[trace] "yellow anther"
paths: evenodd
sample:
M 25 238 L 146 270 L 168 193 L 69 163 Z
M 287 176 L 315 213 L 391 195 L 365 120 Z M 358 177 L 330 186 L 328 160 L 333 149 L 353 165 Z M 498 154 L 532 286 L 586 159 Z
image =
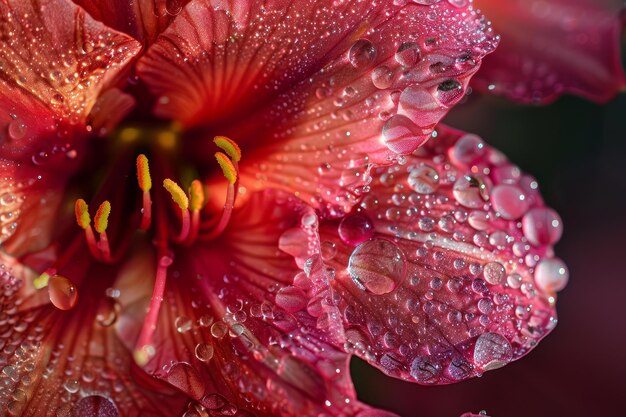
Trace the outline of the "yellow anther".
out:
M 75 205 L 75 212 L 76 220 L 79 226 L 84 229 L 88 229 L 91 223 L 91 219 L 88 210 L 88 206 L 84 199 L 77 199 Z
M 215 156 L 218 163 L 222 169 L 224 175 L 230 184 L 234 184 L 237 179 L 237 172 L 232 162 L 224 153 L 218 152 L 215 155 Z
M 108 225 L 108 220 L 111 210 L 111 205 L 109 201 L 104 201 L 99 207 L 95 215 L 94 220 L 94 224 L 95 230 L 99 233 L 103 233 L 106 229 Z
M 238 162 L 240 161 L 242 155 L 239 147 L 236 142 L 229 138 L 225 136 L 216 136 L 214 139 L 214 143 L 226 153 L 233 161 Z
M 204 191 L 202 183 L 198 180 L 193 180 L 189 189 L 190 201 L 190 207 L 193 211 L 201 209 L 204 203 Z
M 120 133 L 120 138 L 123 142 L 127 142 L 128 143 L 133 142 L 139 138 L 141 133 L 139 129 L 131 127 L 128 127 L 123 129 Z
M 150 190 L 152 186 L 152 183 L 149 168 L 148 158 L 143 154 L 139 154 L 136 160 L 137 174 L 138 183 L 141 190 L 145 192 Z
M 163 184 L 164 188 L 170 193 L 173 201 L 183 210 L 187 210 L 189 206 L 189 201 L 187 196 L 181 187 L 176 183 L 170 179 L 164 179 Z
M 49 274 L 44 272 L 38 277 L 34 279 L 33 284 L 36 289 L 40 289 L 45 288 L 48 284 L 50 278 Z

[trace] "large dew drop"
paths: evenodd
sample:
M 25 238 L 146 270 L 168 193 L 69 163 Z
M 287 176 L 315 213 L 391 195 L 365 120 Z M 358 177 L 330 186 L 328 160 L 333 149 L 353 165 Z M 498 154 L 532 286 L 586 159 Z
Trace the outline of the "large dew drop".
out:
M 392 151 L 399 154 L 406 154 L 411 152 L 426 141 L 429 136 L 423 130 L 407 117 L 402 115 L 394 115 L 384 124 L 382 131 L 383 140 L 387 147 Z
M 543 245 L 550 245 L 556 243 L 561 237 L 563 230 L 562 221 L 560 217 L 554 210 L 543 207 L 532 209 L 525 214 L 522 220 L 522 226 L 524 234 L 531 244 L 536 246 Z
M 350 62 L 352 66 L 358 69 L 363 69 L 369 67 L 373 63 L 375 59 L 377 54 L 377 50 L 373 43 L 368 40 L 364 39 L 358 39 L 352 46 L 349 51 L 348 56 Z
M 360 244 L 372 238 L 374 234 L 374 229 L 372 221 L 364 214 L 353 214 L 343 218 L 339 225 L 338 230 L 339 235 L 343 242 L 350 245 L 355 246 Z
M 406 261 L 404 253 L 396 244 L 389 240 L 383 239 L 372 239 L 361 244 L 353 251 L 350 257 L 348 267 L 348 271 L 355 284 L 361 289 L 376 295 L 381 295 L 389 293 L 396 289 L 400 285 L 404 279 L 406 274 Z
M 535 281 L 538 287 L 544 291 L 551 292 L 563 290 L 567 284 L 569 277 L 569 272 L 564 262 L 556 257 L 551 259 L 544 259 L 536 266 L 534 274 Z
M 78 297 L 78 290 L 74 284 L 68 279 L 60 275 L 56 275 L 51 277 L 48 284 L 48 291 L 50 300 L 54 306 L 61 310 L 68 310 L 73 308 L 76 304 Z
M 91 395 L 82 398 L 73 406 L 71 416 L 74 417 L 118 417 L 120 415 L 114 402 L 110 399 L 100 395 Z
M 174 386 L 194 399 L 199 400 L 204 395 L 205 387 L 201 378 L 193 367 L 187 363 L 183 362 L 180 362 L 173 365 L 167 374 L 167 381 Z
M 508 340 L 498 333 L 488 332 L 479 336 L 476 342 L 474 350 L 474 361 L 476 366 L 484 370 L 491 370 L 499 368 L 507 364 L 512 360 L 513 352 L 512 348 Z

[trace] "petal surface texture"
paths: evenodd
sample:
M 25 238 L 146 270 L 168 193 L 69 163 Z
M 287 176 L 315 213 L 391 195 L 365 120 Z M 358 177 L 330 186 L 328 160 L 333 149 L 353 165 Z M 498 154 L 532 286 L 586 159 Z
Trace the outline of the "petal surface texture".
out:
M 158 34 L 164 30 L 174 17 L 180 13 L 183 7 L 189 0 L 74 0 L 74 2 L 82 7 L 93 17 L 110 27 L 130 35 L 139 40 L 149 44 L 155 41 Z
M 138 73 L 158 98 L 155 111 L 158 116 L 180 120 L 193 131 L 188 134 L 190 141 L 203 141 L 215 134 L 226 134 L 246 149 L 248 159 L 254 162 L 243 166 L 248 186 L 255 188 L 278 187 L 297 192 L 306 201 L 317 206 L 328 205 L 334 210 L 350 207 L 366 182 L 369 163 L 386 163 L 398 154 L 409 153 L 425 141 L 435 125 L 463 95 L 469 79 L 477 70 L 483 57 L 494 48 L 496 41 L 486 22 L 467 5 L 455 6 L 446 1 L 427 6 L 413 2 L 398 6 L 390 2 L 339 1 L 330 6 L 325 2 L 306 3 L 281 1 L 259 2 L 230 2 L 197 0 L 190 2 L 138 64 Z
M 327 304 L 328 284 L 307 259 L 318 252 L 315 214 L 296 199 L 281 192 L 267 191 L 253 195 L 248 204 L 236 211 L 232 224 L 220 242 L 195 248 L 187 253 L 178 253 L 170 269 L 173 284 L 167 290 L 154 342 L 155 355 L 143 369 L 183 392 L 195 401 L 190 407 L 206 412 L 246 416 L 345 416 L 394 415 L 371 409 L 358 402 L 350 378 L 348 363 L 349 355 L 336 348 L 342 344 L 343 335 L 336 307 Z M 135 312 L 127 305 L 121 312 L 122 320 L 132 323 Z
M 60 416 L 164 416 L 180 415 L 187 399 L 163 384 L 156 383 L 134 365 L 131 353 L 125 347 L 114 328 L 118 306 L 116 299 L 101 296 L 107 286 L 112 284 L 113 271 L 100 265 L 78 271 L 99 281 L 83 285 L 71 283 L 60 290 L 71 288 L 78 298 L 72 311 L 63 311 L 52 305 L 43 291 L 35 292 L 32 286 L 34 271 L 10 257 L 0 254 L 0 280 L 3 290 L 1 295 L 0 324 L 2 350 L 0 357 L 2 368 L 0 375 L 0 409 L 9 416 L 55 417 Z
M 19 236 L 5 245 L 14 250 L 45 243 L 48 228 L 59 201 L 58 191 L 78 165 L 87 133 L 86 120 L 96 101 L 101 90 L 114 80 L 124 66 L 139 50 L 139 44 L 127 36 L 116 32 L 95 21 L 82 10 L 68 0 L 8 0 L 0 3 L 0 61 L 0 126 L 2 130 L 0 137 L 0 242 L 5 242 L 21 228 Z
M 375 170 L 370 192 L 352 213 L 340 221 L 323 222 L 320 227 L 322 253 L 345 328 L 346 351 L 352 351 L 389 375 L 423 384 L 446 384 L 472 377 L 505 365 L 529 352 L 555 325 L 555 290 L 562 289 L 567 279 L 567 270 L 561 261 L 552 257 L 552 245 L 560 235 L 560 219 L 548 216 L 533 179 L 523 174 L 500 153 L 489 147 L 477 136 L 440 128 L 438 135 L 400 164 Z M 530 238 L 536 230 L 545 227 L 554 231 L 537 240 Z M 521 220 L 538 219 L 532 229 L 523 230 Z
M 497 52 L 488 58 L 473 82 L 483 91 L 492 91 L 522 102 L 551 102 L 563 93 L 575 94 L 599 102 L 608 101 L 626 86 L 620 55 L 623 21 L 620 15 L 625 6 L 621 0 L 512 0 L 508 1 L 488 0 L 475 0 L 475 7 L 483 11 L 487 17 L 493 21 L 495 31 L 502 36 Z

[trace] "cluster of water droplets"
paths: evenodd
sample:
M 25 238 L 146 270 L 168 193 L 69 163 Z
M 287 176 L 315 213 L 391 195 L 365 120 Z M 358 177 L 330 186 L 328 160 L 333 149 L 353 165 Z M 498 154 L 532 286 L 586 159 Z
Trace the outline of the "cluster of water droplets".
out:
M 444 132 L 433 137 L 427 144 L 392 167 L 372 171 L 371 191 L 354 211 L 339 222 L 334 232 L 329 224 L 321 229 L 322 246 L 334 248 L 325 261 L 339 285 L 335 289 L 343 300 L 334 299 L 342 312 L 349 349 L 381 367 L 386 373 L 427 383 L 459 380 L 499 367 L 524 354 L 556 325 L 554 309 L 556 294 L 567 282 L 567 267 L 553 255 L 552 246 L 560 237 L 562 230 L 561 220 L 556 212 L 544 206 L 533 178 L 523 173 L 500 153 L 488 146 L 477 136 Z M 349 280 L 356 290 L 346 291 Z
M 320 70 L 281 96 L 270 109 L 268 124 L 275 141 L 287 143 L 280 152 L 275 152 L 269 160 L 254 168 L 256 177 L 263 184 L 272 184 L 297 190 L 303 199 L 336 215 L 344 212 L 369 190 L 371 166 L 411 152 L 427 140 L 436 124 L 464 94 L 468 79 L 476 71 L 483 56 L 494 48 L 497 40 L 475 12 L 463 2 L 441 3 L 434 2 L 427 5 L 412 3 L 401 10 L 390 11 L 390 21 L 367 31 L 346 47 L 344 54 L 328 63 Z M 459 17 L 459 7 L 463 10 L 463 19 Z
M 75 123 L 84 118 L 103 82 L 127 62 L 138 51 L 138 45 L 107 29 L 70 5 L 57 1 L 50 7 L 59 7 L 58 13 L 66 13 L 66 19 L 50 26 L 46 20 L 49 12 L 46 5 L 38 2 L 24 4 L 14 10 L 7 5 L 2 7 L 3 23 L 10 27 L 5 33 L 11 33 L 0 42 L 0 70 L 5 80 L 12 80 L 21 89 L 39 99 L 56 115 Z M 16 122 L 9 126 L 9 134 L 13 137 L 26 136 L 28 127 Z M 75 24 L 79 20 L 81 25 Z

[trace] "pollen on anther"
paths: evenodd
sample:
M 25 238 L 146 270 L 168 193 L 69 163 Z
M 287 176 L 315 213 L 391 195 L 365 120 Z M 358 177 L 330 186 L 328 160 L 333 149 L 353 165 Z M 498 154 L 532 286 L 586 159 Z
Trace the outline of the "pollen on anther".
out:
M 84 229 L 88 229 L 91 223 L 91 219 L 88 210 L 88 206 L 84 199 L 77 199 L 75 205 L 75 214 L 77 223 L 80 227 Z
M 230 184 L 234 184 L 237 180 L 237 172 L 235 167 L 230 159 L 223 153 L 217 152 L 215 155 L 216 160 L 222 169 L 224 175 Z
M 94 222 L 94 227 L 98 233 L 103 233 L 106 229 L 108 225 L 108 220 L 111 210 L 111 205 L 109 201 L 104 201 L 99 207 L 95 215 Z
M 190 209 L 194 211 L 201 209 L 204 203 L 204 191 L 202 183 L 198 180 L 193 180 L 189 189 L 190 201 Z
M 150 190 L 152 186 L 152 183 L 149 168 L 148 158 L 143 154 L 139 154 L 136 161 L 137 171 L 137 177 L 139 186 L 142 191 L 146 192 Z
M 179 206 L 181 210 L 187 210 L 189 206 L 189 200 L 187 196 L 181 187 L 176 183 L 170 179 L 164 179 L 163 184 L 164 188 L 169 192 L 171 196 L 173 201 Z
M 214 143 L 226 153 L 233 161 L 238 162 L 240 161 L 242 155 L 239 147 L 236 142 L 229 138 L 225 136 L 216 136 L 214 139 Z

